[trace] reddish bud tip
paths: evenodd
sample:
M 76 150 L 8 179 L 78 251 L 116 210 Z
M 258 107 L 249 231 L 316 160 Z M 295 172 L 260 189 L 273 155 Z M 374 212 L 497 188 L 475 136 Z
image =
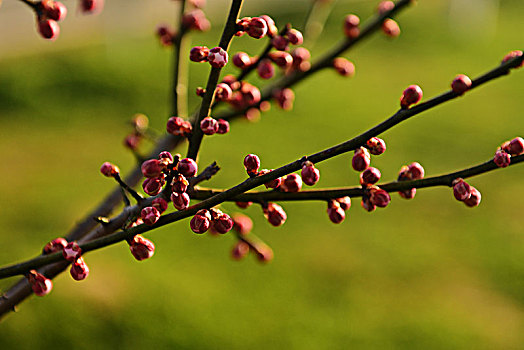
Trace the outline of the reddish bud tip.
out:
M 190 201 L 190 197 L 187 193 L 183 193 L 173 192 L 171 195 L 171 200 L 173 203 L 174 207 L 178 210 L 182 210 L 186 209 L 189 205 Z
M 240 202 L 238 201 L 234 203 L 238 206 L 238 207 L 242 209 L 246 209 L 247 208 L 253 204 L 253 202 Z
M 267 15 L 263 15 L 259 17 L 264 20 L 266 22 L 268 29 L 267 34 L 269 37 L 273 37 L 278 34 L 278 29 L 275 24 L 274 20 L 269 16 Z
M 379 155 L 385 152 L 386 148 L 386 146 L 385 141 L 380 138 L 376 137 L 372 138 L 366 142 L 366 146 L 371 154 L 375 155 Z
M 244 159 L 244 166 L 248 174 L 249 175 L 253 175 L 257 173 L 260 166 L 260 160 L 258 156 L 254 154 L 248 154 Z
M 511 155 L 502 150 L 498 149 L 500 150 L 497 150 L 493 159 L 494 163 L 499 167 L 503 168 L 509 166 L 511 162 Z
M 194 46 L 190 51 L 190 60 L 194 62 L 203 62 L 207 61 L 210 50 L 206 47 L 204 46 Z
M 281 206 L 275 203 L 269 203 L 267 208 L 265 209 L 264 210 L 264 214 L 269 223 L 274 226 L 279 226 L 286 222 L 287 216 L 285 212 Z
M 213 118 L 208 116 L 201 121 L 200 126 L 201 129 L 203 133 L 207 135 L 211 135 L 215 134 L 218 130 L 218 122 Z
M 148 178 L 154 178 L 159 177 L 162 173 L 163 169 L 165 169 L 165 164 L 164 164 L 157 159 L 151 159 L 143 162 L 141 166 L 141 170 L 144 176 Z
M 471 79 L 467 76 L 463 74 L 458 74 L 454 79 L 451 84 L 451 87 L 452 91 L 460 95 L 464 94 L 465 92 L 471 88 L 472 83 Z
M 379 181 L 381 176 L 381 172 L 376 168 L 373 167 L 369 167 L 363 171 L 360 176 L 360 183 L 363 185 L 367 185 L 374 184 Z
M 293 63 L 293 56 L 290 54 L 284 51 L 273 51 L 268 54 L 269 59 L 279 67 L 283 69 L 285 69 L 290 68 Z
M 359 36 L 360 32 L 359 28 L 360 20 L 358 16 L 351 14 L 350 14 L 345 17 L 344 22 L 344 32 L 347 38 L 353 39 Z
M 400 34 L 400 28 L 397 22 L 391 19 L 387 19 L 383 22 L 382 26 L 382 30 L 387 36 L 392 37 L 398 37 Z
M 34 294 L 38 296 L 43 296 L 48 294 L 52 289 L 52 281 L 36 271 L 37 270 L 31 270 L 26 276 Z
M 370 155 L 367 149 L 361 147 L 356 150 L 352 159 L 352 166 L 354 170 L 359 171 L 363 171 L 369 167 L 370 163 Z
M 253 17 L 255 18 L 252 18 L 247 27 L 247 31 L 248 35 L 254 38 L 258 39 L 262 38 L 267 34 L 268 28 L 267 22 L 262 18 L 258 17 Z
M 152 207 L 156 209 L 157 209 L 160 214 L 164 213 L 167 210 L 168 206 L 168 202 L 162 198 L 155 198 L 152 202 Z
M 228 60 L 228 56 L 227 52 L 220 47 L 215 47 L 209 51 L 208 58 L 208 60 L 212 67 L 217 68 L 221 68 L 225 66 L 227 64 Z
M 219 119 L 218 122 L 218 128 L 217 133 L 220 134 L 225 134 L 229 132 L 230 130 L 230 126 L 229 122 L 223 119 Z
M 215 97 L 220 101 L 226 101 L 232 98 L 233 93 L 231 88 L 228 84 L 224 83 L 218 83 L 215 92 Z
M 480 204 L 481 200 L 481 194 L 477 189 L 472 186 L 470 186 L 470 196 L 468 199 L 464 200 L 465 205 L 469 207 L 476 207 Z
M 355 71 L 355 67 L 353 63 L 346 59 L 341 57 L 338 57 L 333 60 L 333 66 L 337 72 L 339 74 L 343 76 L 350 77 L 354 75 Z
M 150 258 L 154 255 L 155 247 L 153 243 L 150 240 L 146 239 L 142 236 L 137 234 L 128 242 L 130 250 L 132 254 L 136 260 L 141 261 Z
M 303 181 L 306 185 L 311 186 L 315 185 L 319 180 L 320 176 L 319 170 L 316 168 L 312 162 L 306 161 L 302 167 L 301 173 L 301 177 Z
M 69 261 L 72 262 L 76 261 L 77 259 L 81 257 L 82 251 L 77 242 L 73 241 L 74 242 L 70 242 L 63 248 L 62 252 L 64 258 Z
M 72 263 L 70 270 L 70 274 L 74 280 L 79 281 L 86 279 L 88 276 L 90 271 L 87 265 L 82 257 L 81 257 Z
M 109 162 L 105 162 L 101 167 L 101 169 L 100 170 L 103 175 L 107 177 L 113 177 L 118 174 L 120 173 L 120 172 L 119 168 L 115 165 Z
M 68 242 L 63 238 L 56 238 L 45 245 L 43 249 L 43 254 L 49 254 L 61 251 L 67 246 Z
M 237 52 L 233 57 L 232 61 L 235 66 L 241 69 L 245 69 L 251 65 L 251 59 L 249 55 L 247 53 L 243 52 Z
M 293 91 L 289 88 L 283 88 L 285 89 L 281 89 L 277 90 L 274 94 L 274 97 L 278 104 L 280 108 L 284 109 L 285 110 L 289 110 L 293 108 L 294 98 L 295 100 L 295 95 Z
M 157 177 L 155 178 L 146 178 L 142 185 L 144 192 L 151 196 L 157 195 L 161 191 L 163 186 L 165 185 L 165 181 L 164 177 Z
M 257 72 L 260 78 L 265 79 L 269 79 L 273 77 L 275 71 L 270 59 L 264 59 L 258 64 L 257 68 Z
M 328 208 L 327 211 L 329 218 L 333 223 L 338 224 L 344 221 L 345 217 L 345 212 L 341 207 L 336 201 L 332 201 L 332 202 L 328 204 Z
M 279 35 L 275 35 L 272 40 L 272 44 L 275 49 L 283 51 L 287 51 L 288 50 L 289 40 L 285 37 Z
M 232 229 L 233 229 L 234 223 L 232 218 L 227 214 L 221 213 L 223 214 L 218 215 L 217 218 L 213 219 L 212 223 L 212 227 L 220 234 L 224 234 L 228 232 Z
M 281 183 L 280 188 L 285 192 L 298 192 L 301 190 L 302 184 L 302 180 L 300 176 L 297 174 L 293 173 L 286 176 L 285 176 Z
M 209 229 L 210 225 L 210 219 L 206 216 L 197 214 L 191 219 L 190 223 L 190 227 L 192 231 L 198 234 L 200 234 L 204 233 Z
M 454 181 L 453 189 L 453 193 L 455 198 L 460 201 L 464 201 L 471 197 L 471 186 L 464 181 L 464 180 L 459 178 Z
M 195 176 L 198 170 L 198 167 L 196 163 L 193 159 L 189 158 L 185 158 L 181 160 L 180 160 L 177 166 L 177 170 L 183 175 L 187 178 L 189 178 Z
M 421 88 L 417 85 L 411 85 L 403 91 L 402 95 L 400 99 L 401 108 L 407 108 L 413 104 L 418 103 L 422 98 L 423 93 Z
M 242 235 L 246 235 L 252 230 L 253 224 L 252 220 L 248 216 L 241 214 L 235 214 L 233 217 L 233 229 L 237 232 Z
M 372 204 L 378 207 L 386 207 L 389 203 L 391 199 L 389 193 L 386 191 L 382 189 L 378 188 L 372 188 L 370 191 L 370 197 L 369 199 Z
M 377 7 L 377 12 L 381 15 L 391 10 L 395 7 L 395 5 L 393 1 L 381 1 Z
M 60 28 L 58 24 L 55 20 L 49 19 L 43 19 L 38 21 L 38 31 L 43 38 L 54 41 L 58 36 L 60 32 Z
M 295 29 L 290 29 L 287 33 L 286 35 L 289 41 L 292 45 L 302 45 L 303 43 L 303 36 L 301 32 Z
M 523 154 L 524 152 L 524 139 L 520 137 L 517 137 L 508 142 L 506 142 L 501 146 L 502 150 L 509 154 L 513 156 L 517 156 Z
M 502 63 L 504 63 L 516 57 L 520 57 L 523 56 L 523 52 L 520 50 L 516 50 L 512 51 L 503 57 Z M 520 64 L 513 68 L 519 68 L 524 66 L 524 59 Z
M 417 162 L 412 162 L 408 167 L 408 171 L 410 179 L 415 180 L 424 178 L 425 172 L 423 167 Z
M 81 9 L 84 14 L 94 14 L 99 12 L 103 9 L 104 1 L 102 0 L 80 0 L 80 5 Z
M 141 218 L 146 225 L 152 225 L 157 222 L 161 215 L 159 211 L 154 207 L 146 207 L 142 209 L 141 214 Z

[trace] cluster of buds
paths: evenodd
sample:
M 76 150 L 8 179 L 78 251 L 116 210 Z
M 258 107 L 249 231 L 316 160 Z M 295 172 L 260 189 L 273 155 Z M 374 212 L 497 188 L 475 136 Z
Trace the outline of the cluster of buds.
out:
M 151 159 L 147 160 L 142 163 L 141 168 L 142 173 L 146 178 L 142 185 L 144 192 L 152 196 L 159 194 L 166 182 L 166 176 L 172 168 L 176 166 L 174 162 L 174 158 L 169 152 L 165 151 L 160 153 L 158 159 Z
M 228 60 L 228 54 L 225 50 L 220 47 L 209 49 L 205 46 L 194 46 L 190 51 L 190 60 L 194 62 L 209 62 L 210 65 L 215 68 L 222 68 L 227 64 Z
M 452 182 L 454 196 L 458 201 L 462 201 L 466 206 L 471 207 L 475 207 L 479 205 L 481 200 L 481 195 L 479 191 L 475 188 L 467 183 L 461 178 L 457 178 Z
M 163 24 L 162 24 L 158 26 L 156 30 L 156 34 L 160 41 L 161 45 L 166 47 L 168 46 L 172 46 L 174 41 L 175 36 L 175 32 L 174 31 L 170 26 Z
M 397 180 L 398 181 L 405 181 L 422 179 L 424 176 L 424 169 L 417 161 L 412 163 L 401 167 Z M 416 193 L 416 188 L 412 188 L 407 190 L 401 191 L 398 192 L 401 197 L 405 199 L 413 199 Z
M 63 3 L 57 1 L 51 0 L 44 0 L 36 4 L 37 25 L 38 31 L 43 38 L 51 40 L 55 40 L 58 36 L 60 32 L 60 28 L 57 22 L 58 22 L 64 19 L 67 13 L 67 9 Z
M 188 137 L 191 135 L 192 127 L 191 123 L 188 121 L 180 117 L 173 116 L 168 119 L 166 127 L 167 132 L 173 135 L 178 136 Z
M 216 120 L 209 116 L 201 120 L 200 127 L 203 133 L 207 135 L 212 135 L 216 133 L 219 134 L 224 134 L 228 133 L 230 129 L 229 122 L 223 119 Z
M 510 165 L 511 161 L 511 156 L 516 156 L 520 155 L 524 153 L 524 139 L 520 137 L 517 137 L 509 141 L 504 142 L 497 150 L 494 156 L 493 160 L 495 164 L 499 167 L 506 167 Z
M 345 36 L 350 39 L 353 39 L 359 36 L 360 32 L 359 26 L 360 22 L 360 18 L 357 16 L 353 14 L 348 14 L 344 19 L 344 23 L 343 27 Z
M 258 17 L 246 17 L 242 18 L 237 21 L 237 32 L 234 34 L 237 36 L 241 36 L 247 33 L 251 37 L 256 39 L 260 39 L 266 36 L 266 35 L 272 38 L 276 35 L 278 30 L 272 18 L 266 15 L 263 15 Z
M 275 49 L 282 51 L 289 51 L 289 45 L 299 46 L 303 44 L 303 36 L 301 32 L 293 28 L 289 28 L 283 35 L 275 35 L 272 39 L 272 44 Z
M 191 220 L 190 223 L 190 227 L 192 231 L 198 234 L 202 234 L 206 232 L 210 229 L 214 233 L 224 234 L 228 232 L 233 229 L 234 223 L 230 216 L 217 209 L 212 208 L 211 210 L 203 209 L 199 210 Z
M 202 10 L 198 8 L 190 11 L 184 14 L 182 18 L 183 31 L 190 30 L 194 30 L 203 32 L 209 30 L 211 26 L 209 21 Z
M 396 37 L 400 35 L 400 28 L 397 22 L 390 18 L 384 20 L 381 28 L 384 34 L 390 37 Z M 381 1 L 377 7 L 377 11 L 380 16 L 391 10 L 395 7 L 394 1 Z
M 45 245 L 43 249 L 43 254 L 50 254 L 58 252 L 62 252 L 64 259 L 71 262 L 70 274 L 74 280 L 78 281 L 86 279 L 89 274 L 89 269 L 82 256 L 82 251 L 77 242 L 73 241 L 68 243 L 64 238 L 56 238 Z M 39 295 L 36 291 L 35 294 Z M 41 295 L 48 294 L 45 293 Z
M 337 224 L 343 222 L 346 216 L 346 211 L 350 209 L 351 205 L 351 200 L 349 196 L 344 197 L 331 200 L 328 201 L 327 213 L 329 218 L 333 223 Z
M 231 98 L 228 102 L 232 107 L 239 110 L 244 108 L 258 104 L 261 100 L 261 93 L 259 89 L 255 86 L 247 82 L 238 82 L 233 76 L 227 75 L 229 76 L 225 76 L 222 82 L 230 86 L 233 93 Z M 262 108 L 262 104 L 260 107 Z
M 362 195 L 362 200 L 361 204 L 364 209 L 369 212 L 374 211 L 378 207 L 384 208 L 388 205 L 391 200 L 391 198 L 388 192 L 382 189 L 377 186 L 372 185 L 367 187 L 365 192 L 363 196 Z
M 135 114 L 131 121 L 131 124 L 133 128 L 133 131 L 125 137 L 124 142 L 124 146 L 130 150 L 135 151 L 139 146 L 141 142 L 144 139 L 149 123 L 148 117 L 143 114 L 139 113 Z

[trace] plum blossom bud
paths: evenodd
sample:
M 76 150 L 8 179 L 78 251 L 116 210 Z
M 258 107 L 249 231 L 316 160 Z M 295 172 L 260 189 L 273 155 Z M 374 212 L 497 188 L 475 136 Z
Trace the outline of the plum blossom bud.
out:
M 494 163 L 499 167 L 503 168 L 509 166 L 511 162 L 511 155 L 500 149 L 498 150 L 497 150 L 493 159 Z
M 520 50 L 516 50 L 512 51 L 503 57 L 502 63 L 504 63 L 516 57 L 521 57 L 523 54 L 524 53 Z M 524 60 L 517 66 L 513 68 L 519 68 L 524 66 Z
M 279 188 L 282 182 L 282 177 L 281 179 L 280 177 L 265 183 L 265 187 L 268 188 L 272 188 L 274 189 Z M 274 169 L 269 170 L 267 169 L 263 169 L 259 172 L 258 172 L 257 176 L 261 176 L 271 172 Z
M 376 168 L 372 167 L 369 167 L 363 171 L 360 176 L 360 182 L 362 185 L 373 184 L 374 184 L 379 181 L 381 176 L 381 172 Z
M 401 108 L 405 109 L 409 107 L 410 105 L 418 103 L 421 100 L 423 93 L 421 89 L 418 85 L 411 85 L 403 91 L 402 95 L 400 100 Z
M 465 205 L 469 207 L 476 207 L 480 204 L 481 200 L 481 194 L 477 189 L 472 186 L 470 186 L 470 192 L 471 194 L 469 198 L 465 200 L 464 201 Z
M 138 147 L 142 139 L 142 136 L 137 134 L 128 134 L 124 140 L 124 146 L 132 150 L 136 150 Z
M 460 201 L 464 201 L 471 197 L 471 186 L 464 181 L 464 180 L 459 178 L 453 181 L 453 193 L 455 198 Z
M 284 109 L 285 110 L 289 110 L 293 108 L 293 104 L 295 97 L 294 91 L 289 88 L 283 88 L 285 89 L 281 89 L 277 90 L 274 94 L 274 97 L 278 104 L 280 108 Z
M 250 17 L 243 17 L 237 21 L 237 28 L 240 30 L 234 35 L 240 36 L 244 34 L 249 28 L 249 24 L 250 24 L 252 18 Z
M 295 29 L 290 29 L 287 33 L 286 35 L 289 41 L 292 45 L 302 45 L 303 43 L 303 36 L 301 32 Z
M 206 46 L 194 46 L 190 51 L 190 60 L 194 62 L 206 62 L 210 51 Z
M 382 30 L 387 36 L 392 37 L 398 37 L 400 34 L 400 28 L 397 22 L 393 20 L 388 18 L 383 22 L 382 26 Z
M 86 14 L 92 14 L 100 12 L 103 8 L 104 2 L 103 0 L 81 0 L 80 3 L 80 7 L 83 13 Z
M 268 54 L 269 59 L 279 67 L 285 69 L 290 67 L 293 63 L 293 59 L 292 55 L 284 51 L 273 51 Z
M 131 121 L 131 124 L 136 131 L 140 133 L 145 132 L 147 129 L 149 124 L 149 120 L 147 116 L 141 113 L 136 113 L 133 117 Z
M 345 211 L 349 210 L 351 206 L 351 198 L 348 196 L 344 196 L 346 197 L 337 198 L 336 200 L 342 209 Z
M 200 234 L 204 233 L 209 229 L 210 225 L 210 220 L 209 216 L 201 215 L 197 213 L 191 220 L 190 223 L 190 227 L 192 231 L 198 234 Z
M 90 271 L 87 265 L 82 257 L 81 257 L 72 263 L 70 270 L 70 274 L 74 280 L 79 281 L 86 279 L 88 276 Z
M 273 37 L 278 34 L 278 29 L 276 26 L 274 21 L 270 16 L 266 15 L 263 15 L 259 17 L 264 20 L 266 22 L 267 26 L 267 34 L 269 37 Z
M 301 177 L 303 181 L 306 185 L 311 186 L 315 185 L 319 180 L 320 175 L 319 170 L 315 167 L 313 163 L 309 161 L 307 161 L 303 164 L 301 172 Z
M 46 17 L 50 19 L 56 21 L 60 21 L 62 20 L 66 17 L 67 13 L 67 9 L 63 3 L 56 1 L 42 1 L 41 4 L 45 13 Z
M 241 214 L 235 214 L 233 217 L 233 229 L 237 232 L 242 235 L 246 235 L 252 230 L 253 224 L 251 218 L 245 215 Z
M 225 134 L 229 132 L 230 130 L 230 126 L 228 121 L 223 119 L 219 119 L 218 122 L 218 128 L 217 133 L 220 134 Z
M 249 207 L 254 203 L 252 202 L 242 202 L 238 201 L 234 203 L 240 208 L 243 209 L 245 209 Z
M 265 59 L 261 60 L 257 67 L 257 72 L 259 76 L 263 79 L 269 79 L 273 77 L 275 71 L 273 66 L 270 60 L 268 59 Z
M 472 83 L 471 79 L 467 76 L 463 74 L 458 74 L 454 79 L 451 84 L 451 87 L 452 91 L 460 95 L 464 94 L 465 92 L 471 88 Z
M 524 153 L 524 139 L 520 137 L 517 137 L 508 142 L 506 142 L 501 146 L 502 150 L 509 154 L 513 156 L 517 156 Z
M 281 206 L 275 203 L 269 203 L 267 208 L 265 209 L 264 210 L 264 214 L 269 223 L 274 226 L 279 226 L 283 224 L 286 220 L 287 216 L 285 212 Z
M 393 1 L 381 1 L 378 6 L 377 8 L 377 12 L 381 15 L 391 10 L 395 7 L 395 5 Z
M 37 270 L 31 270 L 26 276 L 34 294 L 38 296 L 44 296 L 48 294 L 52 289 L 52 281 L 36 271 Z
M 171 200 L 173 203 L 174 207 L 178 210 L 182 210 L 186 209 L 189 205 L 190 201 L 190 197 L 187 193 L 183 193 L 173 192 L 171 195 Z
M 369 167 L 370 163 L 370 155 L 367 149 L 361 147 L 356 150 L 352 159 L 352 166 L 354 170 L 359 171 L 363 171 Z
M 173 163 L 174 159 L 173 155 L 170 152 L 166 151 L 162 151 L 159 155 L 158 157 L 160 162 L 164 164 L 166 166 Z
M 416 188 L 412 188 L 407 190 L 401 191 L 398 192 L 401 197 L 405 199 L 413 199 L 416 194 Z
M 160 214 L 164 213 L 167 209 L 168 208 L 168 204 L 167 201 L 162 198 L 158 197 L 160 198 L 155 198 L 152 202 L 152 207 L 156 208 L 158 210 Z
M 257 173 L 260 166 L 260 160 L 258 156 L 254 154 L 248 154 L 244 159 L 244 166 L 249 176 L 253 175 Z
M 370 191 L 370 197 L 369 199 L 372 204 L 378 207 L 386 207 L 389 203 L 391 199 L 389 193 L 386 191 L 377 187 L 373 187 Z
M 215 47 L 209 51 L 208 60 L 212 67 L 217 68 L 221 68 L 225 66 L 227 64 L 228 60 L 228 56 L 227 52 L 220 47 Z
M 205 31 L 209 30 L 210 26 L 210 22 L 208 20 L 205 16 L 204 12 L 199 9 L 195 9 L 185 14 L 182 18 L 182 22 L 185 28 L 187 28 L 199 31 Z
M 102 165 L 100 170 L 103 175 L 107 177 L 114 177 L 114 176 L 119 174 L 120 172 L 119 168 L 115 165 L 109 162 L 106 162 Z
M 375 210 L 376 209 L 376 205 L 371 202 L 369 197 L 366 196 L 362 198 L 361 205 L 366 211 L 371 212 Z
M 244 258 L 248 254 L 250 249 L 248 244 L 244 241 L 240 241 L 235 244 L 235 245 L 232 250 L 231 255 L 234 260 L 240 260 Z
M 298 192 L 301 190 L 302 184 L 302 180 L 300 176 L 297 174 L 293 173 L 286 176 L 285 176 L 281 184 L 280 188 L 285 192 Z
M 333 223 L 337 224 L 342 222 L 345 218 L 345 212 L 341 207 L 339 203 L 335 201 L 331 201 L 329 202 L 328 203 L 328 207 L 327 211 L 329 218 Z
M 138 234 L 128 241 L 129 247 L 132 254 L 136 260 L 141 261 L 150 258 L 154 255 L 155 247 L 153 243 L 149 240 Z
M 38 27 L 38 31 L 43 38 L 51 40 L 55 40 L 58 36 L 60 32 L 60 28 L 57 22 L 51 19 L 42 19 L 37 22 Z
M 344 32 L 347 38 L 353 39 L 359 36 L 360 32 L 359 26 L 360 22 L 360 20 L 358 16 L 351 14 L 350 14 L 345 17 L 344 22 Z
M 249 55 L 247 53 L 243 52 L 237 52 L 233 57 L 232 61 L 235 66 L 241 69 L 245 69 L 251 65 L 251 59 Z
M 228 232 L 232 229 L 233 229 L 234 223 L 230 216 L 227 214 L 222 213 L 224 214 L 220 214 L 217 218 L 213 220 L 213 227 L 218 233 L 223 234 L 227 233 Z
M 417 162 L 413 162 L 408 166 L 408 170 L 407 170 L 410 175 L 410 178 L 414 180 L 420 179 L 424 178 L 424 173 L 425 175 L 424 168 Z
M 301 71 L 308 71 L 311 65 L 309 61 L 311 56 L 309 50 L 306 49 L 302 47 L 296 47 L 291 53 L 293 60 L 293 68 L 298 70 Z
M 165 165 L 157 159 L 151 159 L 143 162 L 141 166 L 141 170 L 144 176 L 148 178 L 152 178 L 159 177 L 162 173 L 163 169 L 165 169 Z
M 200 124 L 200 127 L 203 133 L 207 135 L 211 135 L 215 134 L 218 130 L 218 122 L 213 118 L 208 116 L 203 119 Z
M 219 83 L 216 88 L 215 93 L 217 100 L 222 101 L 226 101 L 230 99 L 231 99 L 233 93 L 231 88 L 228 84 L 224 83 Z
M 180 160 L 177 166 L 177 170 L 183 175 L 187 178 L 189 178 L 195 176 L 198 170 L 197 164 L 196 163 L 193 159 L 189 158 L 185 158 L 181 160 Z
M 201 87 L 197 87 L 195 91 L 196 95 L 200 97 L 203 97 L 205 95 L 206 91 L 207 90 Z
M 263 19 L 258 17 L 253 17 L 249 23 L 247 30 L 247 34 L 252 37 L 256 39 L 258 39 L 262 38 L 267 34 L 268 28 L 267 22 Z
M 180 117 L 172 117 L 168 119 L 168 120 L 166 128 L 167 132 L 174 135 L 185 136 L 189 135 L 191 133 L 192 129 L 191 122 L 187 121 Z
M 287 51 L 288 50 L 289 40 L 283 36 L 277 35 L 275 36 L 274 36 L 272 40 L 272 44 L 275 49 L 283 51 Z
M 339 74 L 343 76 L 350 77 L 354 75 L 355 71 L 355 67 L 353 63 L 346 59 L 341 57 L 338 57 L 333 60 L 333 66 L 337 72 Z
M 154 207 L 146 207 L 142 209 L 141 213 L 141 217 L 144 223 L 148 225 L 152 225 L 157 222 L 161 215 L 159 211 Z
M 79 258 L 80 256 L 81 258 L 82 251 L 77 242 L 75 241 L 71 241 L 73 242 L 69 242 L 63 249 L 62 252 L 65 259 L 71 262 L 73 262 Z
M 366 146 L 371 154 L 375 155 L 379 155 L 385 152 L 386 148 L 386 145 L 383 139 L 377 137 L 373 137 L 366 142 Z
M 61 251 L 66 247 L 68 243 L 65 239 L 60 237 L 53 240 L 49 242 L 44 246 L 43 250 L 43 254 L 50 254 Z
M 165 179 L 162 177 L 158 177 L 156 178 L 146 178 L 142 185 L 144 192 L 151 196 L 154 196 L 158 194 L 162 189 L 165 183 Z

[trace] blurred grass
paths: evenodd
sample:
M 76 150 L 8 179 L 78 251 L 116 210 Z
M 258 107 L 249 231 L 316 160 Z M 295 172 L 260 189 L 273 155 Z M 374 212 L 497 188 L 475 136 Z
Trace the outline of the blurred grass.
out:
M 245 210 L 255 220 L 255 230 L 275 251 L 275 261 L 264 267 L 251 258 L 239 263 L 229 260 L 232 237 L 195 236 L 183 221 L 156 231 L 149 236 L 158 247 L 152 260 L 136 264 L 123 243 L 86 256 L 92 273 L 83 283 L 75 283 L 65 274 L 56 279 L 54 291 L 45 298 L 32 298 L 20 306 L 20 313 L 10 315 L 0 327 L 2 349 L 60 348 L 91 349 L 185 348 L 190 349 L 288 348 L 293 349 L 519 349 L 524 348 L 524 234 L 522 222 L 524 186 L 521 165 L 474 178 L 469 181 L 483 193 L 481 207 L 471 210 L 452 199 L 449 188 L 422 189 L 411 202 L 394 195 L 389 209 L 366 214 L 356 200 L 343 225 L 332 225 L 327 218 L 324 203 L 283 203 L 289 217 L 285 225 L 277 230 L 267 225 L 258 207 Z M 1 170 L 0 263 L 5 264 L 35 255 L 47 241 L 66 232 L 114 185 L 97 173 L 100 164 L 107 160 L 117 163 L 123 171 L 133 168 L 133 158 L 121 146 L 127 120 L 136 112 L 147 113 L 154 128 L 162 130 L 170 109 L 168 90 L 171 55 L 150 37 L 133 39 L 123 38 L 108 45 L 95 44 L 51 54 L 37 54 L 4 60 L 0 70 Z M 249 152 L 259 154 L 265 167 L 272 168 L 347 139 L 381 121 L 396 110 L 400 93 L 408 84 L 419 83 L 427 98 L 442 92 L 457 73 L 475 76 L 495 66 L 507 51 L 523 47 L 519 28 L 524 11 L 521 1 L 502 1 L 492 36 L 484 35 L 481 22 L 476 31 L 460 32 L 448 18 L 449 2 L 421 1 L 398 18 L 404 34 L 394 41 L 377 35 L 347 55 L 357 66 L 357 75 L 349 81 L 326 70 L 297 87 L 295 109 L 287 113 L 274 108 L 256 125 L 241 121 L 233 125 L 230 135 L 205 138 L 200 165 L 217 160 L 223 169 L 208 185 L 225 188 L 243 180 L 242 157 Z M 517 71 L 455 101 L 421 115 L 383 134 L 389 151 L 373 160 L 386 181 L 394 179 L 401 165 L 417 160 L 431 176 L 486 161 L 502 141 L 523 134 L 523 71 Z M 365 19 L 372 10 L 370 3 L 339 1 L 313 54 L 314 58 L 339 39 L 341 14 L 355 12 Z M 321 163 L 321 187 L 358 184 L 358 174 L 349 168 L 350 155 Z M 205 82 L 208 66 L 191 64 L 190 92 Z M 301 23 L 301 13 L 277 13 L 265 8 L 280 23 Z M 260 42 L 240 37 L 232 46 L 256 54 Z M 219 32 L 196 36 L 195 42 L 213 45 Z M 16 279 L 0 281 L 0 288 L 5 289 Z M 226 212 L 238 211 L 233 205 L 225 204 Z

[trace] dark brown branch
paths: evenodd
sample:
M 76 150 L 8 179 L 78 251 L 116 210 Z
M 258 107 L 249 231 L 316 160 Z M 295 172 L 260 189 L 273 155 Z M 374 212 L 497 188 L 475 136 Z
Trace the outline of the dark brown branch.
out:
M 187 114 L 187 65 L 185 64 L 186 60 L 181 60 L 181 51 L 186 47 L 187 41 L 186 29 L 182 20 L 186 5 L 186 0 L 179 1 L 178 17 L 179 23 L 178 28 L 173 41 L 174 50 L 173 57 L 173 70 L 172 93 L 172 111 L 174 116 L 179 116 L 179 114 Z
M 192 178 L 190 178 L 189 183 L 189 189 L 193 189 L 196 185 L 204 181 L 211 179 L 211 177 L 215 175 L 220 169 L 215 160 L 211 165 L 210 165 L 203 170 L 200 174 Z

